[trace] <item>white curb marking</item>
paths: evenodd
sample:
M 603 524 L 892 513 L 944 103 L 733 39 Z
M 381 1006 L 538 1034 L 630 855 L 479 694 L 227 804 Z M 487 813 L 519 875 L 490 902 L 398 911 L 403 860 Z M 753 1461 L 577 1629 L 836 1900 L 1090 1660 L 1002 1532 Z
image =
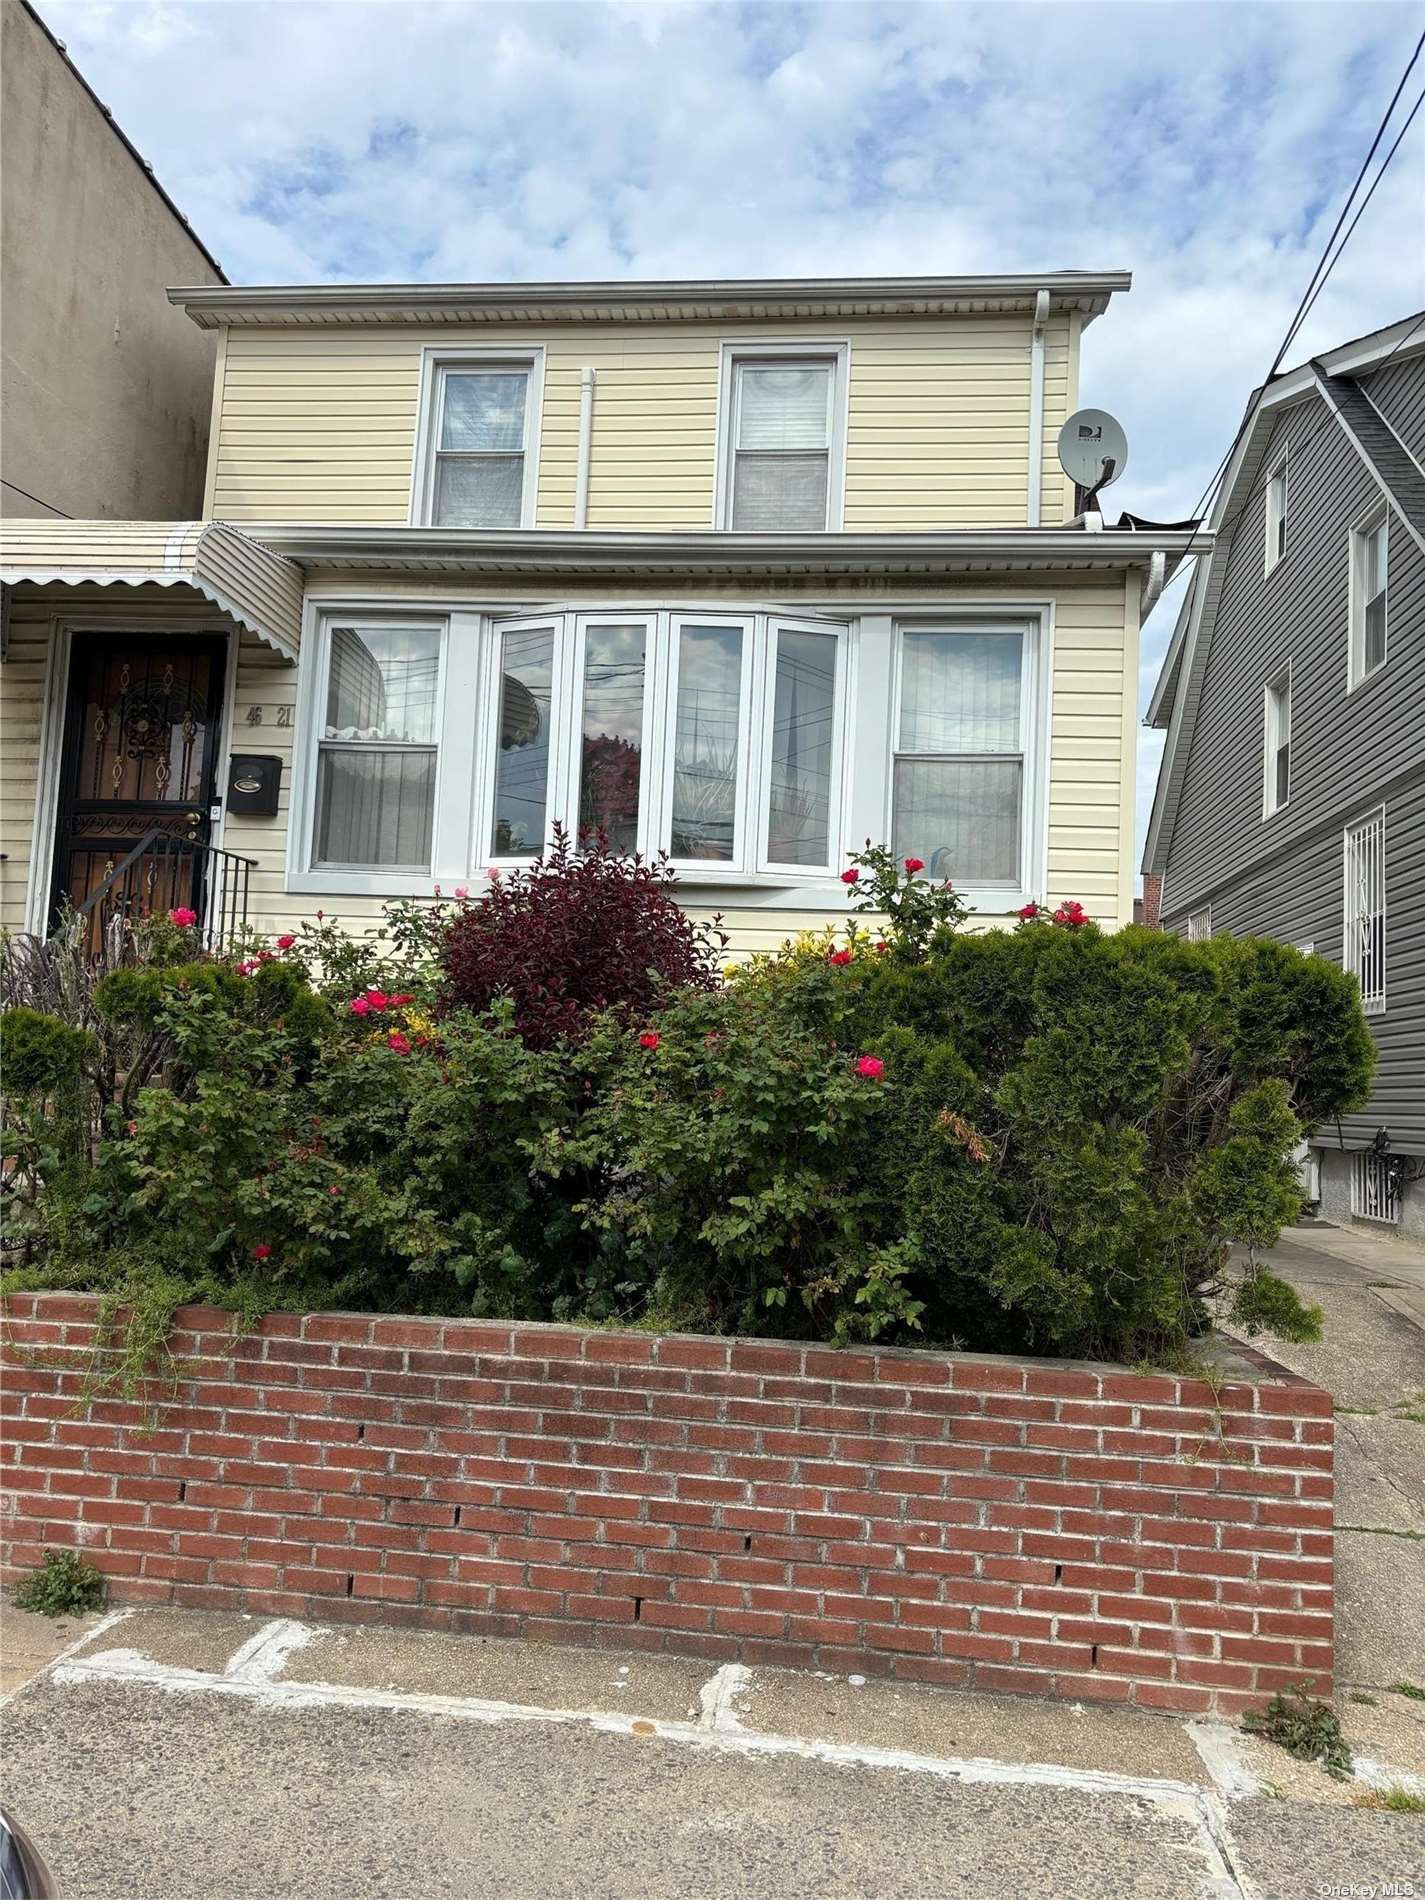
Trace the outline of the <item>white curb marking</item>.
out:
M 1223 1723 L 1188 1721 L 1185 1727 L 1217 1790 L 1227 1801 L 1236 1801 L 1256 1796 L 1262 1788 L 1259 1779 L 1246 1765 L 1241 1756 L 1241 1737 L 1238 1731 Z
M 92 1628 L 74 1639 L 33 1675 L 0 1697 L 0 1708 L 7 1706 L 17 1695 L 53 1674 L 63 1664 L 87 1644 L 134 1614 L 133 1609 L 121 1608 L 107 1612 Z
M 408 1693 L 317 1682 L 286 1682 L 278 1674 L 287 1654 L 320 1634 L 308 1626 L 282 1620 L 268 1625 L 237 1652 L 223 1675 L 154 1662 L 130 1647 L 56 1659 L 46 1673 L 57 1684 L 130 1683 L 176 1693 L 205 1693 L 239 1697 L 275 1709 L 366 1708 L 484 1723 L 520 1722 L 583 1727 L 599 1733 L 646 1737 L 650 1730 L 664 1742 L 747 1756 L 789 1756 L 838 1766 L 896 1770 L 968 1785 L 1030 1786 L 1136 1799 L 1192 1828 L 1206 1865 L 1200 1885 L 1201 1900 L 1256 1900 L 1255 1890 L 1240 1871 L 1220 1801 L 1215 1794 L 1191 1783 L 1043 1763 L 1018 1764 L 977 1757 L 941 1757 L 870 1745 L 834 1743 L 745 1729 L 737 1717 L 733 1699 L 748 1686 L 751 1672 L 742 1664 L 726 1664 L 701 1688 L 698 1720 L 647 1718 L 614 1711 L 553 1709 L 480 1698 Z M 82 1639 L 91 1641 L 108 1622 Z

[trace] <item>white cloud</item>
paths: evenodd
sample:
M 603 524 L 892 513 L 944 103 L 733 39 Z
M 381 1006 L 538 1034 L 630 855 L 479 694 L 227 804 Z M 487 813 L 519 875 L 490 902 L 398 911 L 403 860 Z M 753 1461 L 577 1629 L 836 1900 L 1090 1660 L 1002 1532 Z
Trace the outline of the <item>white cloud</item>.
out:
M 1408 4 L 826 5 L 504 5 L 328 0 L 40 1 L 48 20 L 235 281 L 705 276 L 1131 267 L 1136 288 L 1086 335 L 1081 398 L 1118 412 L 1130 432 L 1131 468 L 1112 499 L 1139 512 L 1174 518 L 1195 502 L 1273 354 L 1419 29 Z M 1389 321 L 1425 302 L 1420 240 L 1425 189 L 1425 122 L 1413 129 L 1289 360 Z M 1150 683 L 1176 611 L 1176 589 L 1145 629 L 1145 679 Z M 1139 792 L 1151 784 L 1157 741 L 1145 734 Z

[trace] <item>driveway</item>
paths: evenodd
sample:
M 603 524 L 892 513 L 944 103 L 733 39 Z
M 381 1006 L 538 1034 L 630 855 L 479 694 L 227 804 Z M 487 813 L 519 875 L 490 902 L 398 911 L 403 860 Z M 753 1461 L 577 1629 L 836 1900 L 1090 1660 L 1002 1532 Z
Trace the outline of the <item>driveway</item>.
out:
M 1330 1889 L 1425 1889 L 1425 1818 L 1359 1808 L 1313 1770 L 1284 1798 L 1262 1793 L 1234 1732 L 1127 1710 L 1099 1710 L 882 1683 L 365 1627 L 345 1630 L 192 1612 L 136 1611 L 104 1620 L 20 1689 L 5 1711 L 6 1797 L 50 1858 L 66 1900 L 425 1900 L 853 1900 L 988 1893 L 1062 1900 L 1301 1900 Z

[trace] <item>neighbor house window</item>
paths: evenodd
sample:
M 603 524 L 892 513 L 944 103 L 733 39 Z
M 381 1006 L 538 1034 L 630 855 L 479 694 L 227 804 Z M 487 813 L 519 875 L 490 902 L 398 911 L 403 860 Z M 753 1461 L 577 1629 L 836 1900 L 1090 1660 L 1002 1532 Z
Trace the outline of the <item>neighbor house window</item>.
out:
M 1387 656 L 1388 583 L 1388 518 L 1384 510 L 1362 526 L 1353 530 L 1351 540 L 1351 684 L 1357 684 L 1384 664 Z
M 1269 816 L 1289 803 L 1291 787 L 1291 678 L 1289 670 L 1266 688 L 1265 713 L 1264 815 Z
M 723 429 L 726 446 L 718 524 L 742 532 L 808 532 L 840 526 L 845 349 L 837 349 L 821 354 L 730 352 L 725 356 Z
M 1205 907 L 1187 915 L 1186 924 L 1186 939 L 1191 942 L 1206 941 L 1212 937 L 1212 920 L 1210 907 Z
M 506 360 L 470 354 L 436 356 L 426 357 L 423 466 L 417 474 L 415 519 L 428 525 L 488 529 L 533 526 L 535 458 L 540 354 Z
M 1021 886 L 1024 845 L 1026 633 L 1021 627 L 979 629 L 904 629 L 901 635 L 900 676 L 892 792 L 893 847 L 897 856 L 921 858 L 929 877 L 979 886 Z
M 1345 830 L 1344 964 L 1359 981 L 1363 1007 L 1369 1013 L 1383 1011 L 1386 999 L 1385 941 L 1385 885 L 1384 808 Z
M 317 750 L 313 862 L 315 866 L 410 871 L 428 870 L 431 862 L 441 691 L 441 631 L 434 625 L 356 622 L 329 626 L 325 645 L 326 671 Z
M 1271 475 L 1266 490 L 1265 541 L 1265 572 L 1270 573 L 1286 552 L 1287 514 L 1287 468 L 1284 461 Z

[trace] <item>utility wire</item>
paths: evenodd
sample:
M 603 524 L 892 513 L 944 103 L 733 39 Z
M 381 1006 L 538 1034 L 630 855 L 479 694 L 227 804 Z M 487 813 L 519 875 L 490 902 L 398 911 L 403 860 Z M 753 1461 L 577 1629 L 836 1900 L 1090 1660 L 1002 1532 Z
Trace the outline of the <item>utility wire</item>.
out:
M 1269 369 L 1264 385 L 1272 380 L 1315 298 L 1340 256 L 1365 207 L 1364 202 L 1333 256 L 1331 250 L 1342 230 L 1370 164 L 1381 143 L 1396 106 L 1425 45 L 1425 33 L 1421 34 L 1400 78 L 1341 211 Z M 1201 519 L 1246 430 L 1253 408 L 1248 409 L 1202 494 L 1189 513 L 1189 518 Z M 1365 202 L 1369 202 L 1419 107 L 1419 99 L 1373 181 Z

